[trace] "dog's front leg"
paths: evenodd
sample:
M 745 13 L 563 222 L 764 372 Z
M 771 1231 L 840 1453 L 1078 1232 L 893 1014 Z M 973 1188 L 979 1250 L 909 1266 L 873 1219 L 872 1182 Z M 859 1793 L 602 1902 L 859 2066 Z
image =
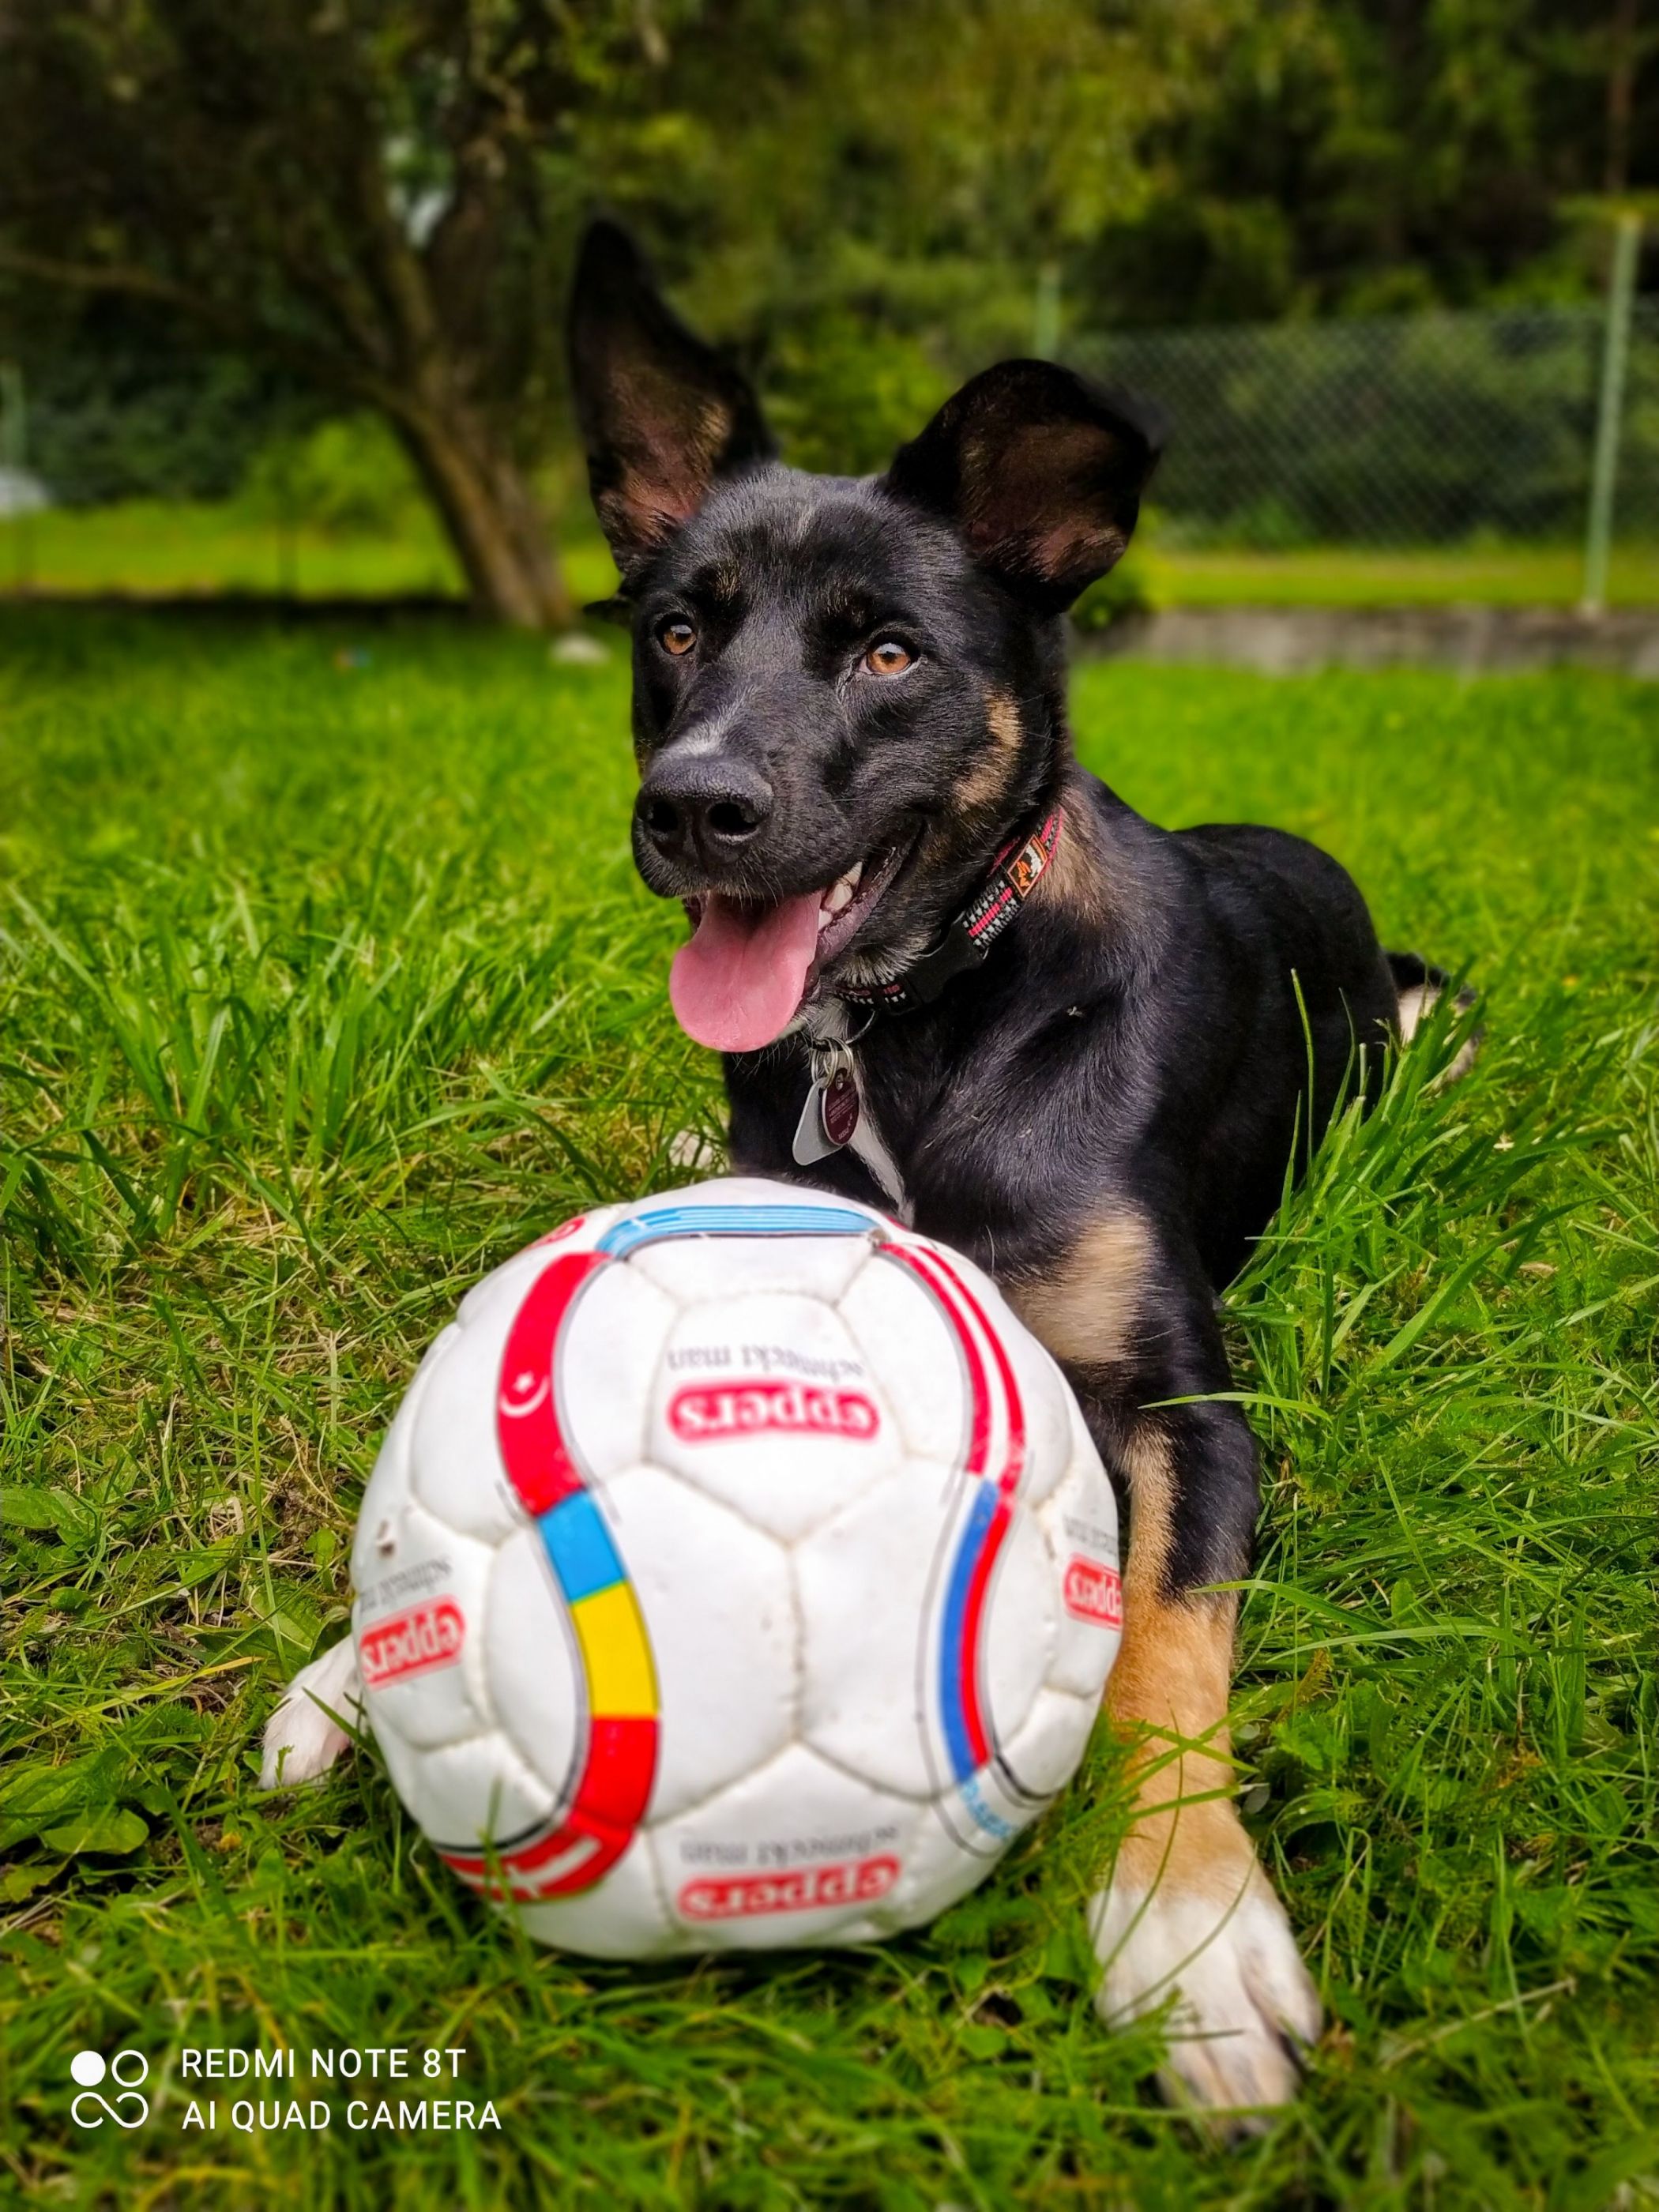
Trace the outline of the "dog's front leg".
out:
M 267 1723 L 263 1742 L 261 1787 L 268 1790 L 318 1780 L 348 1747 L 351 1740 L 340 1723 L 361 1719 L 362 1688 L 354 1639 L 349 1634 L 301 1670 L 291 1680 Z
M 1319 2034 L 1321 2008 L 1285 1915 L 1238 1816 L 1227 1722 L 1237 1600 L 1203 1587 L 1213 1576 L 1190 1523 L 1195 1500 L 1228 1497 L 1247 1535 L 1243 1494 L 1255 1498 L 1254 1443 L 1237 1409 L 1212 1406 L 1133 1420 L 1114 1456 L 1126 1475 L 1131 1505 L 1123 1644 L 1108 1690 L 1107 1708 L 1125 1745 L 1133 1790 L 1133 1824 L 1121 1845 L 1109 1883 L 1091 1906 L 1091 1929 L 1103 1973 L 1097 2002 L 1107 2024 L 1121 2024 L 1173 2001 L 1164 2084 L 1173 2094 L 1212 2107 L 1264 2106 L 1285 2101 L 1297 2086 L 1300 2050 Z
M 1060 1273 L 1014 1294 L 1026 1317 L 1068 1369 L 1100 1449 L 1127 1498 L 1129 1526 L 1122 1645 L 1107 1691 L 1107 1710 L 1125 1746 L 1133 1795 L 1133 1823 L 1090 1916 L 1103 1977 L 1097 2002 L 1110 2026 L 1170 2007 L 1164 2087 L 1176 2099 L 1214 2108 L 1263 2107 L 1285 2101 L 1298 2084 L 1300 2051 L 1319 2035 L 1322 2008 L 1285 1916 L 1237 1814 L 1227 1720 L 1237 1598 L 1214 1585 L 1237 1582 L 1249 1571 L 1259 1498 L 1255 1439 L 1238 1407 L 1212 1401 L 1231 1386 L 1207 1282 L 1151 1237 L 1127 1234 L 1120 1222 L 1109 1240 L 1085 1241 Z

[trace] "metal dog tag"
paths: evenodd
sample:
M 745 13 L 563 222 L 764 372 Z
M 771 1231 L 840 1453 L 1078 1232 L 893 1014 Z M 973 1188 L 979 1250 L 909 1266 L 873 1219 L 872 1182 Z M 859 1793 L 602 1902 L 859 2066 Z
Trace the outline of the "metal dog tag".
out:
M 836 1047 L 823 1054 L 813 1052 L 813 1074 L 793 1139 L 791 1155 L 799 1165 L 810 1165 L 848 1145 L 860 1119 L 860 1099 L 850 1056 L 844 1047 Z

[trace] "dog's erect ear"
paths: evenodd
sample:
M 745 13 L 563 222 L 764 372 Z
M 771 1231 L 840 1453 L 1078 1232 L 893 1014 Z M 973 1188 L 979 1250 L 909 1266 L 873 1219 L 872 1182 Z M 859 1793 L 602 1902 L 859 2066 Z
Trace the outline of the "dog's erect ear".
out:
M 775 449 L 757 402 L 742 374 L 687 329 L 664 301 L 637 246 L 625 231 L 610 221 L 592 223 L 582 243 L 573 289 L 568 331 L 572 380 L 595 509 L 625 580 L 636 572 L 697 509 L 716 475 L 772 456 Z
M 1044 613 L 1060 613 L 1121 556 L 1134 526 L 1140 496 L 1164 444 L 1164 427 L 1153 410 L 1124 393 L 1101 389 L 1069 370 L 1038 361 L 1011 361 L 980 374 L 948 400 L 919 437 L 900 449 L 884 482 L 890 492 L 953 523 L 980 563 Z

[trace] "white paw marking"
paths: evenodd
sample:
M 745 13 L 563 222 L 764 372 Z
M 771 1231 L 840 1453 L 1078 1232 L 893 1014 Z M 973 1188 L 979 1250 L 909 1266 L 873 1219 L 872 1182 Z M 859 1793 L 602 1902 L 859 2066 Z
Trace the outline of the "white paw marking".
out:
M 264 1737 L 260 1783 L 264 1789 L 295 1786 L 319 1779 L 348 1747 L 350 1738 L 331 1715 L 337 1714 L 356 1723 L 361 1712 L 362 1692 L 353 1638 L 349 1636 L 295 1674 L 267 1723 Z
M 1439 994 L 1432 986 L 1418 984 L 1401 988 L 1398 994 L 1399 1012 L 1398 1024 L 1402 1042 L 1409 1043 Z
M 1425 983 L 1407 987 L 1398 992 L 1398 1028 L 1402 1045 L 1409 1044 L 1442 994 L 1439 987 Z M 1475 1039 L 1469 1039 L 1460 1048 L 1449 1066 L 1433 1079 L 1437 1085 L 1451 1084 L 1468 1073 L 1474 1062 L 1478 1048 Z
M 1297 2093 L 1300 2072 L 1297 2049 L 1313 2045 L 1322 2027 L 1321 2002 L 1301 1959 L 1282 1906 L 1260 1867 L 1239 1868 L 1239 1893 L 1211 1896 L 1117 1881 L 1094 1899 L 1090 1917 L 1096 1951 L 1105 1972 L 1096 2004 L 1107 2026 L 1119 2026 L 1158 2010 L 1173 1999 L 1162 2084 L 1174 2100 L 1210 2108 L 1270 2107 L 1287 2102 Z

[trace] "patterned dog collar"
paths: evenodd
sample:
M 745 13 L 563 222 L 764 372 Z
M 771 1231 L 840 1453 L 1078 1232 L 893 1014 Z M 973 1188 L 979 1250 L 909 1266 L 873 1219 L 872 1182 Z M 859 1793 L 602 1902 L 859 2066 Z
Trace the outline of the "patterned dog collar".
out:
M 912 963 L 900 977 L 879 985 L 841 985 L 836 995 L 849 1003 L 894 1013 L 932 1004 L 955 975 L 983 962 L 995 939 L 1010 926 L 1054 856 L 1062 827 L 1062 811 L 1057 805 L 1034 832 L 1006 846 L 995 859 L 989 878 L 972 902 L 958 914 L 938 944 Z

